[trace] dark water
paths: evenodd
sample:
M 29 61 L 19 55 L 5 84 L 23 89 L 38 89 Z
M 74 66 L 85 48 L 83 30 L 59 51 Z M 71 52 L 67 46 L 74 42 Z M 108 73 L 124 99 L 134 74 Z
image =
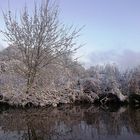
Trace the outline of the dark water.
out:
M 126 108 L 120 108 L 116 110 L 105 109 L 101 107 L 87 106 L 62 106 L 57 108 L 39 109 L 30 109 L 26 110 L 18 109 L 10 109 L 5 111 L 1 111 L 0 118 L 0 140 L 126 140 L 140 140 L 140 109 L 133 109 L 128 107 Z

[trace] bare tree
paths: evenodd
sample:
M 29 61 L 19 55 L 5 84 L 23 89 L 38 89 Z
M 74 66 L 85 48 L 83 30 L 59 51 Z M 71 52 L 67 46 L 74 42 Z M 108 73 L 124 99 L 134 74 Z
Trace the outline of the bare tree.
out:
M 27 88 L 26 93 L 28 93 L 34 85 L 35 81 L 43 68 L 54 62 L 56 59 L 64 54 L 71 53 L 77 50 L 80 46 L 76 46 L 76 41 L 79 36 L 79 31 L 80 33 L 81 28 L 77 29 L 72 26 L 68 27 L 61 23 L 60 22 L 58 16 L 59 18 L 59 9 L 57 5 L 51 3 L 47 0 L 44 4 L 43 2 L 40 7 L 34 6 L 34 10 L 33 14 L 31 14 L 26 6 L 25 7 L 23 11 L 20 15 L 20 19 L 15 16 L 15 18 L 13 18 L 13 14 L 10 10 L 7 12 L 3 12 L 6 29 L 1 31 L 5 36 L 10 46 L 13 46 L 17 48 L 19 54 L 17 58 L 19 60 L 23 63 L 24 67 L 18 66 L 18 71 L 23 75 L 24 75 L 27 81 Z

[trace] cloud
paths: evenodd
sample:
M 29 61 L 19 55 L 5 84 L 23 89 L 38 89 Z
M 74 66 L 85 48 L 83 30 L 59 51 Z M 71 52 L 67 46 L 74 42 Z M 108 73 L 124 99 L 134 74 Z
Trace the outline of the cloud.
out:
M 136 52 L 137 51 L 128 50 L 124 50 L 122 54 L 121 54 L 119 58 L 116 59 L 118 60 L 116 60 L 121 67 L 124 68 L 129 68 L 127 67 L 131 68 L 134 67 L 138 65 L 140 65 L 140 51 Z
M 95 65 L 99 64 L 114 63 L 118 65 L 119 67 L 123 69 L 135 67 L 135 66 L 140 65 L 140 51 L 137 51 L 137 52 L 133 50 L 127 49 L 126 49 L 122 51 L 117 50 L 113 50 L 103 51 L 97 52 L 93 52 L 88 55 L 88 65 Z
M 1 43 L 0 46 L 0 51 L 4 49 L 4 47 Z

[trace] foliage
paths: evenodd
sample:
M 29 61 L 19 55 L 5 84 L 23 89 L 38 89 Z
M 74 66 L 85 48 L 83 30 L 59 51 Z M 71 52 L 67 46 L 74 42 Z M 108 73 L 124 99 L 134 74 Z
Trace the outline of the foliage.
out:
M 7 13 L 3 13 L 5 22 L 6 30 L 1 31 L 5 36 L 7 40 L 10 45 L 9 46 L 16 48 L 17 52 L 14 58 L 22 63 L 22 68 L 20 64 L 16 66 L 17 70 L 17 72 L 21 74 L 26 80 L 26 84 L 27 88 L 26 93 L 30 93 L 28 92 L 34 87 L 36 87 L 38 79 L 43 71 L 44 71 L 50 66 L 48 65 L 60 64 L 59 58 L 64 57 L 63 61 L 68 56 L 66 55 L 70 55 L 74 52 L 80 47 L 76 45 L 76 40 L 79 36 L 79 33 L 81 29 L 74 28 L 73 26 L 68 27 L 61 23 L 60 22 L 58 17 L 59 9 L 58 11 L 58 6 L 54 4 L 50 4 L 49 0 L 47 0 L 44 4 L 43 1 L 40 7 L 37 7 L 36 3 L 35 5 L 33 14 L 30 14 L 27 7 L 25 7 L 23 12 L 21 13 L 20 18 L 19 20 L 15 17 L 14 19 L 11 10 Z

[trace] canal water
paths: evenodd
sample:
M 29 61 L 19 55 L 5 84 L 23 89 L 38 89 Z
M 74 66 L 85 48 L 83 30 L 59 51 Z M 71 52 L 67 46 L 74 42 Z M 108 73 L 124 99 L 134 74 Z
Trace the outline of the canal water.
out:
M 5 109 L 1 110 L 0 115 L 0 140 L 140 140 L 140 109 L 138 108 L 123 107 L 115 109 L 109 108 L 108 107 L 82 106 L 77 105 L 77 106 L 64 105 L 57 108 L 45 108 L 39 109 L 35 108 L 29 109 L 9 109 L 5 110 Z

